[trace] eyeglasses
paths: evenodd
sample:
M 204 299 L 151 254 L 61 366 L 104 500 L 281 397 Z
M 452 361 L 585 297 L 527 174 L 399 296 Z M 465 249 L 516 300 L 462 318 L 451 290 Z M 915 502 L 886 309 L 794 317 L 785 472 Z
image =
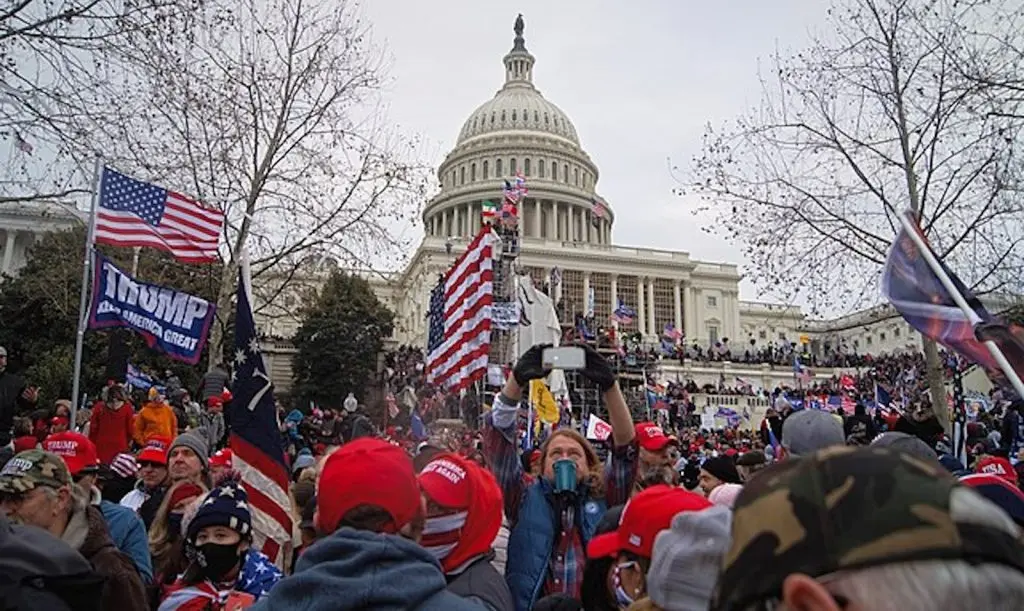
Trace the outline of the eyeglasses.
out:
M 151 461 L 140 461 L 138 464 L 140 469 L 143 468 L 162 468 L 166 466 L 163 464 Z

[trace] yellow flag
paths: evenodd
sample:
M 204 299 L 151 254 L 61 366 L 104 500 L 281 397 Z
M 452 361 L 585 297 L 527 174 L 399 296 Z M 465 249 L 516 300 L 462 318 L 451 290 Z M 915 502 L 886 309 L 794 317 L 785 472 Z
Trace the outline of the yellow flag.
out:
M 560 413 L 556 402 L 552 394 L 545 384 L 542 380 L 533 380 L 530 384 L 531 395 L 530 396 L 539 421 L 546 423 L 557 423 L 560 418 Z

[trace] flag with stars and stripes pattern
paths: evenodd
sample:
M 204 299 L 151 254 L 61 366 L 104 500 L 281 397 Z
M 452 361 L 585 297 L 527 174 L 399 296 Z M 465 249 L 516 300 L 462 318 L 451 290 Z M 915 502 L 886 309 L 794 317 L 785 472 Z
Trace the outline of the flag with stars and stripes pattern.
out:
M 486 225 L 431 292 L 429 313 L 428 352 L 426 368 L 428 382 L 452 390 L 462 390 L 486 374 L 491 338 L 491 307 L 493 300 L 493 247 L 499 238 Z
M 273 388 L 259 344 L 251 306 L 251 288 L 247 260 L 245 256 L 239 270 L 233 366 L 229 445 L 233 451 L 232 465 L 240 474 L 251 505 L 254 542 L 257 547 L 282 569 L 289 565 L 292 548 L 292 518 L 289 491 L 290 477 L 278 424 Z

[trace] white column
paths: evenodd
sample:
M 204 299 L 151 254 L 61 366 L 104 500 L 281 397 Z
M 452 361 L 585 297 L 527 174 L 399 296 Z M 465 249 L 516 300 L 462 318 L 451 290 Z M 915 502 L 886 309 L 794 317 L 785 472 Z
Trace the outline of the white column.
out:
M 588 243 L 592 242 L 592 231 L 593 227 L 592 222 L 592 212 L 588 211 L 584 211 L 582 214 L 585 226 L 585 236 Z
M 541 225 L 542 221 L 542 209 L 540 200 L 534 200 L 533 237 L 540 239 L 542 235 Z
M 552 220 L 553 230 L 552 239 L 559 241 L 564 239 L 561 228 L 560 215 L 560 207 L 558 201 L 552 201 Z
M 618 306 L 618 289 L 617 274 L 610 274 L 610 299 L 612 313 Z
M 637 279 L 637 324 L 638 331 L 643 335 L 647 333 L 646 318 L 646 309 L 644 305 L 645 301 L 645 278 L 638 276 Z
M 587 271 L 583 271 L 583 308 L 584 314 L 588 314 L 589 298 L 591 283 L 591 272 Z
M 547 223 L 547 234 L 546 239 L 551 240 L 557 240 L 557 227 L 556 204 L 553 200 L 548 203 L 547 209 L 549 207 Z
M 694 292 L 694 288 L 691 281 L 686 281 L 685 285 L 684 318 L 684 331 L 689 344 L 695 339 L 696 327 L 696 306 Z
M 479 216 L 474 213 L 474 203 L 467 203 L 466 208 L 468 235 L 471 237 L 475 235 L 478 229 L 477 227 Z
M 15 244 L 17 237 L 17 230 L 5 230 L 5 246 L 2 267 L 2 272 L 6 274 L 10 274 L 12 270 L 11 270 Z
M 676 330 L 683 331 L 682 314 L 681 283 L 679 280 L 673 280 L 673 287 L 674 309 L 674 325 Z
M 451 237 L 454 227 L 452 227 L 452 210 L 449 208 L 443 212 L 442 231 L 443 237 Z
M 647 288 L 648 292 L 647 297 L 648 315 L 650 332 L 649 332 L 652 337 L 660 337 L 661 330 L 656 328 L 657 324 L 655 313 L 655 279 L 653 278 L 648 279 Z

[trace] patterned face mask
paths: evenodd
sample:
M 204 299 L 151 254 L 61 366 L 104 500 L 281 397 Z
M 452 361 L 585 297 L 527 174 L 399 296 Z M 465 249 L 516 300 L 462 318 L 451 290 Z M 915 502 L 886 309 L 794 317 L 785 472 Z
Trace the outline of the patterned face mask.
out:
M 458 546 L 461 530 L 464 526 L 469 512 L 463 511 L 426 519 L 421 541 L 421 546 L 429 552 L 439 561 L 444 560 Z
M 621 570 L 638 567 L 636 562 L 631 561 L 619 564 L 614 567 L 613 576 L 613 580 L 616 603 L 620 609 L 626 609 L 636 601 L 627 593 L 622 586 L 621 581 Z

